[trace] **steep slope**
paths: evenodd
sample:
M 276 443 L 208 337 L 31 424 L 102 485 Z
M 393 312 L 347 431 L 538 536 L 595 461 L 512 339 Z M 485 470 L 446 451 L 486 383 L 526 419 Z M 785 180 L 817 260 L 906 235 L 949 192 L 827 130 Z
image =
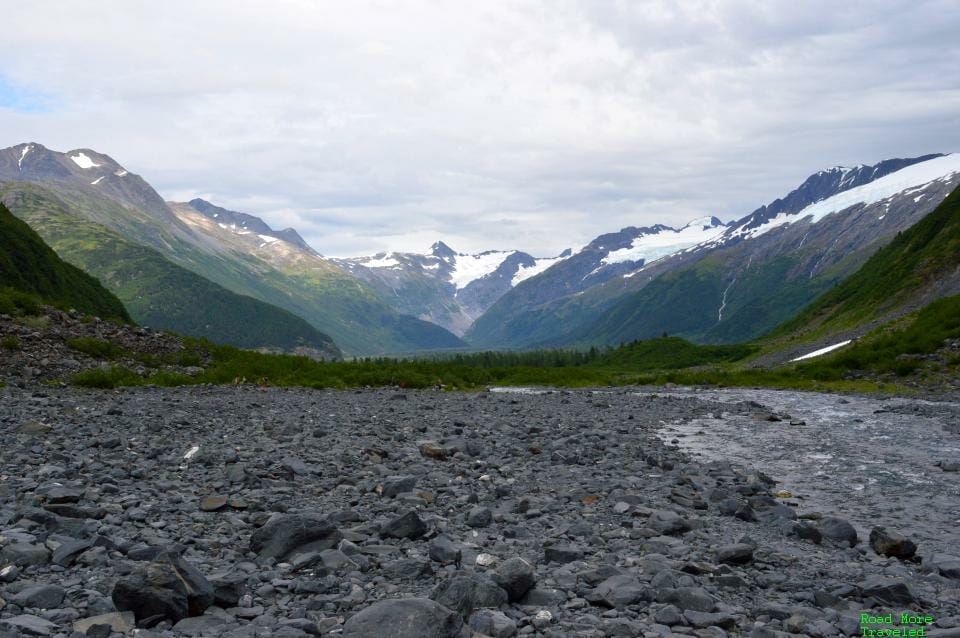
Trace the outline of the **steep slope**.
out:
M 570 256 L 569 250 L 554 258 L 536 258 L 521 251 L 488 251 L 477 254 L 458 253 L 439 240 L 432 246 L 429 254 L 407 253 L 383 253 L 374 256 L 332 260 L 336 263 L 380 292 L 383 298 L 397 311 L 413 315 L 442 326 L 461 336 L 474 320 L 515 285 Z
M 7 287 L 35 294 L 47 303 L 74 309 L 105 319 L 115 319 L 126 322 L 132 321 L 122 303 L 93 277 L 61 259 L 31 227 L 16 217 L 0 202 L 0 288 Z
M 464 346 L 463 342 L 443 328 L 395 312 L 380 297 L 378 293 L 308 247 L 294 230 L 276 231 L 260 228 L 261 220 L 195 201 L 207 214 L 190 205 L 179 205 L 176 212 L 144 181 L 109 157 L 86 148 L 59 154 L 33 142 L 0 150 L 0 181 L 7 180 L 9 189 L 28 183 L 42 184 L 70 213 L 106 228 L 130 243 L 155 249 L 166 259 L 234 293 L 249 296 L 301 316 L 316 329 L 332 336 L 345 352 L 362 355 Z M 229 213 L 232 217 L 226 229 L 212 222 L 214 215 Z M 268 242 L 259 239 L 259 234 L 278 241 Z M 262 243 L 273 244 L 264 251 Z M 234 241 L 241 236 L 251 241 Z M 152 295 L 154 291 L 142 290 L 143 294 Z M 253 232 L 254 225 L 265 232 Z
M 928 213 L 946 196 L 956 181 L 957 156 L 928 155 L 918 158 L 887 160 L 874 166 L 836 167 L 812 175 L 789 194 L 730 224 L 714 237 L 572 295 L 526 307 L 502 321 L 501 335 L 507 343 L 521 348 L 536 345 L 611 344 L 658 336 L 665 332 L 704 342 L 730 342 L 758 337 L 796 314 L 800 309 L 854 271 L 878 248 Z
M 524 347 L 546 342 L 570 329 L 570 320 L 580 312 L 578 297 L 586 291 L 612 280 L 619 279 L 650 263 L 715 237 L 725 230 L 725 225 L 714 216 L 694 220 L 679 230 L 663 225 L 642 228 L 628 227 L 618 232 L 601 235 L 574 254 L 526 280 L 500 299 L 472 325 L 465 337 L 473 343 L 493 347 L 502 345 Z M 571 301 L 571 305 L 551 317 L 543 311 L 559 300 Z
M 957 188 L 932 212 L 910 228 L 896 235 L 892 241 L 869 258 L 858 271 L 819 298 L 794 318 L 778 327 L 771 335 L 771 342 L 786 345 L 796 341 L 806 342 L 814 339 L 833 342 L 856 337 L 877 325 L 927 305 L 940 298 L 960 294 L 960 188 Z
M 249 297 L 236 294 L 168 260 L 154 249 L 128 241 L 114 231 L 78 215 L 58 198 L 57 193 L 41 186 L 18 183 L 0 183 L 0 198 L 67 261 L 99 278 L 105 286 L 124 302 L 134 320 L 143 325 L 242 347 L 293 350 L 316 357 L 337 358 L 341 354 L 331 339 L 291 313 Z

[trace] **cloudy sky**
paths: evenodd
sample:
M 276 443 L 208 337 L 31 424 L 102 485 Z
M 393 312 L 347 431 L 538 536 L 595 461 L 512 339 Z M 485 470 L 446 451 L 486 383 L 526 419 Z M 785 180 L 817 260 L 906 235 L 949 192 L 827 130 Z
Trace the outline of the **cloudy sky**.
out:
M 821 167 L 960 149 L 960 6 L 956 0 L 740 1 L 545 0 L 541 2 L 226 0 L 143 2 L 100 0 L 94 3 L 33 0 L 5 6 L 0 52 L 0 147 L 33 140 L 56 150 L 89 147 L 108 154 L 149 181 L 168 199 L 205 198 L 233 209 L 259 214 L 274 226 L 294 226 L 323 254 L 343 256 L 390 250 L 424 250 L 439 237 L 462 252 L 514 247 L 545 256 L 627 225 L 678 224 L 705 214 L 735 218 L 784 193 Z

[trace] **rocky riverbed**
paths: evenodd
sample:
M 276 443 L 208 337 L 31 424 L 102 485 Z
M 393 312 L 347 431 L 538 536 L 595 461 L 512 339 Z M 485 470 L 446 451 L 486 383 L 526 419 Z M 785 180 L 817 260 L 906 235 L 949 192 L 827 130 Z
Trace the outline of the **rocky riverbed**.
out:
M 788 395 L 743 393 L 555 392 L 542 394 L 303 390 L 239 387 L 141 388 L 105 393 L 35 386 L 0 388 L 0 636 L 317 636 L 439 638 L 458 636 L 701 636 L 861 635 L 860 614 L 923 612 L 935 620 L 926 635 L 960 637 L 960 559 L 950 536 L 958 473 L 949 471 L 949 450 L 939 450 L 942 483 L 901 486 L 917 498 L 879 532 L 841 498 L 821 498 L 790 475 L 771 473 L 790 450 L 802 461 L 820 426 Z M 855 446 L 837 447 L 836 463 L 865 463 Z M 954 436 L 928 417 L 916 417 L 943 437 Z M 880 507 L 885 492 L 859 490 Z M 768 428 L 751 437 L 746 423 Z M 780 479 L 808 498 L 799 500 Z

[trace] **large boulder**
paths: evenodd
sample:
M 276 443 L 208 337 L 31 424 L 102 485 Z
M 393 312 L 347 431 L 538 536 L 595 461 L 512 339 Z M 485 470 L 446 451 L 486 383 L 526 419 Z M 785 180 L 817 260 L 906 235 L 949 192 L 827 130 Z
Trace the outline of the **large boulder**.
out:
M 118 581 L 112 593 L 113 601 L 118 611 L 132 611 L 138 621 L 155 616 L 160 616 L 174 623 L 186 617 L 200 615 L 214 602 L 214 587 L 198 570 L 174 552 L 164 552 L 145 567 Z
M 274 515 L 261 527 L 251 535 L 250 549 L 262 557 L 281 560 L 295 553 L 304 553 L 312 551 L 320 551 L 336 547 L 343 537 L 339 530 L 328 519 L 317 514 L 304 513 Z
M 839 543 L 848 543 L 851 547 L 857 544 L 858 540 L 858 536 L 854 527 L 847 521 L 841 518 L 833 517 L 827 517 L 820 521 L 818 528 L 824 538 Z
M 414 510 L 409 510 L 404 514 L 389 521 L 382 526 L 380 531 L 380 535 L 385 538 L 410 539 L 416 539 L 424 535 L 428 530 L 427 525 Z
M 348 620 L 344 625 L 343 638 L 457 638 L 464 623 L 461 615 L 431 600 L 420 598 L 382 600 L 366 608 Z
M 534 569 L 530 563 L 519 557 L 514 557 L 501 564 L 491 575 L 491 579 L 499 586 L 506 591 L 510 602 L 520 601 L 536 583 Z
M 882 527 L 876 527 L 871 530 L 869 538 L 870 545 L 877 554 L 906 560 L 914 557 L 917 547 L 915 543 L 903 536 L 894 532 L 890 532 Z
M 495 583 L 485 577 L 477 575 L 464 575 L 453 577 L 438 584 L 431 593 L 430 598 L 444 606 L 456 611 L 467 617 L 473 610 L 487 608 L 497 608 L 508 601 L 507 592 Z

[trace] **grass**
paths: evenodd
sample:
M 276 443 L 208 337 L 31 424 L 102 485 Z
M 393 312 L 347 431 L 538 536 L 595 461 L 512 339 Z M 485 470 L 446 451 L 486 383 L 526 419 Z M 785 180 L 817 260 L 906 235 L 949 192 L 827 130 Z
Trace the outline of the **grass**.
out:
M 18 350 L 22 347 L 19 338 L 15 335 L 5 335 L 0 341 L 0 348 L 7 350 Z
M 68 347 L 76 351 L 81 352 L 95 358 L 104 359 L 115 359 L 120 357 L 125 351 L 109 341 L 97 338 L 79 338 L 69 339 L 65 342 Z

